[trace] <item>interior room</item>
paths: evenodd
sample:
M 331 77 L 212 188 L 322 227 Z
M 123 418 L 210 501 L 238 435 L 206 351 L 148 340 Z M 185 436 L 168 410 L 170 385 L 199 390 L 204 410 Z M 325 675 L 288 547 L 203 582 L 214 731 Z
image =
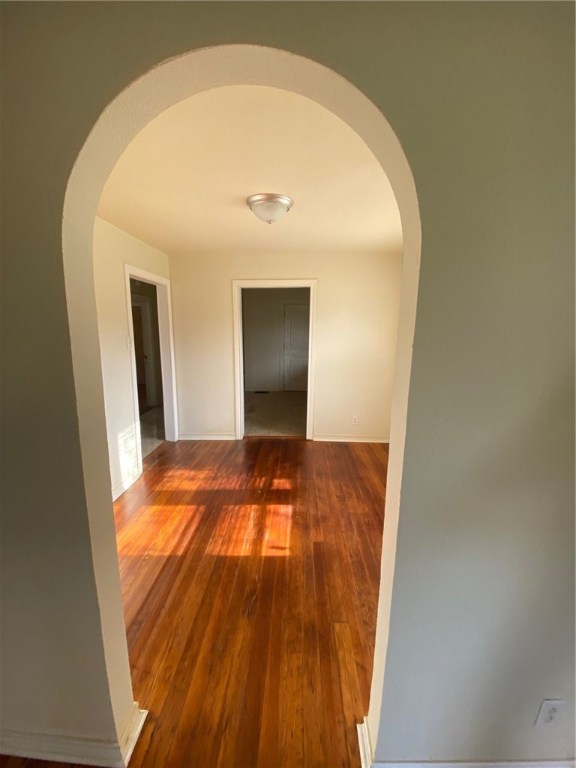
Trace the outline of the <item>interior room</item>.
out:
M 348 766 L 352 768 L 575 768 L 574 406 L 575 2 L 48 2 L 0 2 L 2 274 L 2 487 L 0 681 L 0 768 L 103 766 L 129 768 Z M 306 437 L 245 436 L 241 294 L 244 288 L 309 288 L 311 294 Z M 156 285 L 165 440 L 143 458 L 129 278 Z M 272 224 L 254 213 L 254 196 L 279 196 L 285 214 Z
M 305 706 L 318 709 L 321 697 L 347 695 L 314 729 L 319 753 L 333 763 L 358 752 L 355 712 L 368 707 L 376 623 L 386 475 L 402 269 L 402 236 L 398 209 L 389 180 L 363 140 L 331 111 L 290 91 L 251 85 L 208 90 L 176 104 L 147 125 L 124 151 L 104 187 L 95 222 L 93 243 L 100 346 L 121 584 L 133 683 L 138 694 L 176 736 L 144 757 L 151 766 L 160 748 L 168 750 L 168 761 L 183 761 L 183 751 L 199 760 L 217 747 L 185 735 L 204 721 L 212 730 L 231 717 L 240 730 L 230 729 L 225 749 L 233 763 L 254 761 L 263 765 L 300 760 L 300 748 L 281 722 L 276 748 L 261 743 L 270 702 L 265 690 L 275 684 L 274 706 L 284 710 L 299 701 L 298 680 L 292 678 L 290 636 L 318 677 L 322 673 L 314 660 L 322 652 L 339 685 L 324 679 Z M 162 671 L 174 620 L 193 628 L 196 616 L 208 612 L 204 633 L 183 632 L 180 661 L 172 670 L 194 690 L 214 663 L 211 653 L 218 647 L 221 670 L 243 666 L 213 713 L 202 698 L 181 700 L 174 720 L 168 715 L 179 695 L 157 696 L 139 669 L 151 666 Z M 172 334 L 180 443 L 170 443 L 146 432 L 148 416 L 161 412 L 160 324 L 154 281 L 166 280 L 172 303 Z M 238 620 L 225 610 L 232 589 L 241 607 L 243 579 L 255 579 L 259 588 L 248 597 L 260 617 L 245 636 L 246 656 L 234 646 Z M 278 221 L 260 220 L 249 194 L 264 177 L 268 188 L 288 189 L 293 196 Z M 139 351 L 137 305 L 148 310 L 148 335 L 158 338 L 155 349 Z M 300 603 L 318 629 L 307 652 L 294 609 Z M 343 178 L 370 197 L 351 204 L 338 188 Z M 299 587 L 311 566 L 320 569 L 316 584 L 304 601 Z M 245 722 L 236 698 L 253 695 L 250 723 Z M 338 743 L 329 748 L 325 741 L 341 719 L 347 724 Z M 265 633 L 277 614 L 284 629 L 274 642 Z M 210 606 L 204 604 L 202 573 L 213 580 Z M 229 488 L 245 487 L 242 505 L 231 503 Z M 316 591 L 332 595 L 324 611 L 315 601 Z M 123 348 L 122 328 L 132 329 L 134 344 Z M 362 599 L 343 594 L 345 583 L 364 593 Z M 196 499 L 210 492 L 209 516 Z M 127 280 L 131 289 L 129 312 L 122 289 Z M 304 712 L 297 708 L 291 716 L 303 728 Z M 333 498 L 331 515 L 325 519 L 324 499 Z M 199 573 L 184 589 L 183 572 Z M 254 695 L 238 687 L 248 680 L 256 687 Z M 365 488 L 356 488 L 354 473 L 365 476 Z M 287 154 L 276 153 L 276 140 L 285 142 Z M 218 582 L 214 561 L 226 563 Z M 317 551 L 305 549 L 311 530 Z M 158 571 L 174 558 L 169 577 Z M 246 446 L 226 443 L 234 438 L 250 441 Z M 161 593 L 162 617 L 153 611 Z M 270 662 L 252 668 L 267 652 Z M 330 628 L 327 640 L 319 630 L 323 624 Z M 219 222 L 230 220 L 224 234 Z

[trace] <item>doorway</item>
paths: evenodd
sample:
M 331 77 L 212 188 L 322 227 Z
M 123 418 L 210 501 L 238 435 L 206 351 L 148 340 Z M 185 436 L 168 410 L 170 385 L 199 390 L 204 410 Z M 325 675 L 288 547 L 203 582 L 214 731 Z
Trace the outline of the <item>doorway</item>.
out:
M 242 288 L 243 385 L 244 389 L 244 432 L 246 436 L 278 436 L 305 437 L 308 386 L 310 320 L 310 288 Z
M 116 499 L 142 472 L 142 461 L 165 440 L 178 441 L 177 401 L 176 394 L 170 282 L 167 278 L 125 263 L 125 302 L 129 334 L 128 341 L 132 382 L 131 403 L 133 424 L 135 472 L 118 492 L 113 494 Z
M 145 458 L 165 440 L 163 391 L 162 382 L 162 368 L 160 346 L 157 291 L 156 285 L 131 277 L 130 282 L 130 290 L 134 356 L 136 372 L 137 401 L 140 429 L 142 458 Z
M 403 242 L 403 281 L 393 395 L 390 464 L 388 471 L 381 579 L 375 647 L 381 649 L 374 662 L 370 708 L 366 722 L 374 745 L 378 735 L 396 548 L 400 495 L 420 259 L 421 226 L 414 178 L 399 140 L 378 108 L 349 81 L 318 63 L 287 51 L 248 45 L 217 45 L 172 58 L 139 78 L 106 107 L 83 146 L 70 175 L 65 198 L 62 229 L 64 267 L 81 445 L 96 584 L 102 611 L 102 637 L 108 668 L 116 670 L 109 680 L 118 681 L 113 695 L 132 712 L 139 712 L 131 690 L 123 624 L 115 619 L 121 614 L 119 580 L 111 576 L 114 518 L 101 513 L 109 502 L 107 456 L 102 392 L 94 384 L 100 377 L 96 313 L 91 298 L 93 292 L 92 259 L 94 205 L 116 160 L 138 131 L 170 105 L 214 86 L 254 83 L 290 90 L 305 95 L 334 112 L 365 140 L 390 180 L 402 218 Z M 241 307 L 238 282 L 234 281 L 234 310 L 236 437 L 244 436 L 241 336 Z M 315 290 L 311 289 L 307 438 L 313 436 L 314 372 L 314 312 Z M 115 717 L 117 727 L 133 745 L 143 719 Z M 172 434 L 177 435 L 174 379 L 163 389 Z M 174 397 L 169 410 L 166 398 Z
M 314 359 L 316 279 L 280 279 L 276 280 L 233 280 L 235 370 L 236 439 L 249 435 L 280 436 L 301 436 L 312 440 L 313 432 L 314 385 Z

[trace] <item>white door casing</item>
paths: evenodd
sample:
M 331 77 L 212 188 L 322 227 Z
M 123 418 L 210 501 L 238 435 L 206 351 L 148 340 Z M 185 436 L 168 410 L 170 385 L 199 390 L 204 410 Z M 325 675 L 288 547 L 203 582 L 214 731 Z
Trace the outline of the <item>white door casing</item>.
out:
M 159 275 L 154 274 L 133 266 L 125 264 L 125 281 L 129 328 L 129 335 L 132 351 L 131 357 L 132 379 L 132 395 L 137 438 L 138 465 L 140 472 L 142 467 L 141 442 L 139 423 L 137 377 L 134 350 L 134 333 L 131 308 L 133 299 L 130 288 L 130 278 L 136 279 L 156 285 L 162 386 L 163 398 L 165 439 L 171 441 L 178 441 L 177 399 L 171 301 L 170 280 Z
M 310 292 L 307 387 L 308 395 L 307 400 L 306 439 L 313 439 L 314 387 L 314 352 L 317 279 L 302 278 L 304 279 L 272 279 L 232 280 L 233 301 L 235 392 L 235 425 L 236 439 L 242 439 L 244 435 L 244 375 L 242 320 L 242 288 L 309 288 Z

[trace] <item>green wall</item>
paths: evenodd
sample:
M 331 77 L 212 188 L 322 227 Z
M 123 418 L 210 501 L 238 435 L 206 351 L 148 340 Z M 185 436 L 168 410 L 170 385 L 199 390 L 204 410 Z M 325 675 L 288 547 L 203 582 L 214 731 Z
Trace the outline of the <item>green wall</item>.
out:
M 400 139 L 414 175 L 421 208 L 423 248 L 391 628 L 377 757 L 381 760 L 516 760 L 572 757 L 574 747 L 574 4 L 549 2 L 193 3 L 151 2 L 3 3 L 1 64 L 3 448 L 4 475 L 3 578 L 5 669 L 15 669 L 9 652 L 17 643 L 33 656 L 38 646 L 26 635 L 33 625 L 41 638 L 46 620 L 35 581 L 22 577 L 37 548 L 60 558 L 43 588 L 48 590 L 81 572 L 89 584 L 89 562 L 61 559 L 61 551 L 74 553 L 74 536 L 85 534 L 85 512 L 63 277 L 60 234 L 65 185 L 78 151 L 103 108 L 130 82 L 163 60 L 198 47 L 229 43 L 255 43 L 289 50 L 325 64 L 351 81 L 382 110 Z M 541 698 L 567 698 L 571 704 L 563 722 L 546 731 L 532 726 Z

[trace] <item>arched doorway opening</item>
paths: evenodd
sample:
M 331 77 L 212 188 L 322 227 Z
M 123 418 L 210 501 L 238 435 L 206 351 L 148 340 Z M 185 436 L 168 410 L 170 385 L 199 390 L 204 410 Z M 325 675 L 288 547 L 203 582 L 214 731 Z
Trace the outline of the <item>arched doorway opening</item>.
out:
M 110 495 L 100 359 L 92 263 L 92 235 L 95 212 L 105 181 L 125 148 L 145 125 L 172 105 L 195 94 L 223 85 L 261 85 L 279 88 L 306 96 L 340 117 L 364 140 L 388 176 L 399 208 L 403 233 L 403 269 L 398 342 L 392 405 L 390 451 L 375 658 L 368 726 L 371 742 L 375 743 L 379 720 L 385 662 L 403 457 L 420 254 L 420 222 L 414 181 L 400 143 L 384 117 L 372 103 L 349 82 L 319 64 L 283 51 L 253 46 L 236 45 L 197 50 L 159 66 L 128 87 L 102 114 L 80 153 L 68 183 L 63 216 L 63 255 L 80 435 L 96 583 L 100 602 L 107 667 L 118 674 L 109 675 L 113 701 L 121 732 L 133 709 L 117 567 L 112 567 L 116 556 Z

